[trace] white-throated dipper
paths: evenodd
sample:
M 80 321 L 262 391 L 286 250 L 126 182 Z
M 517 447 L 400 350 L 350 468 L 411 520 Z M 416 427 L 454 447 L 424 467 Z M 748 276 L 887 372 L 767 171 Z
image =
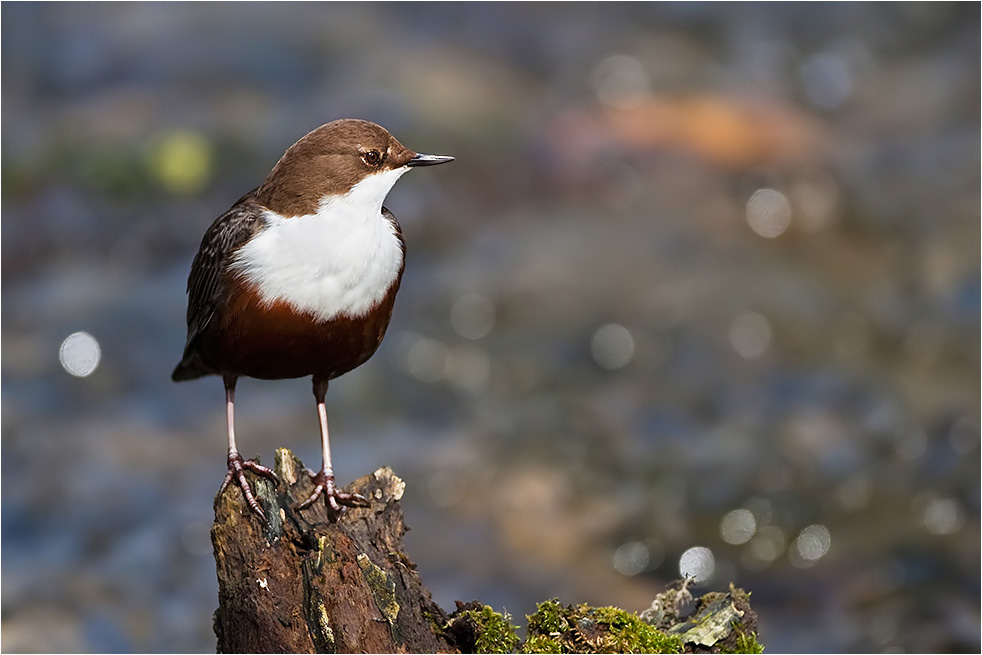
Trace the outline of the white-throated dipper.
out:
M 246 194 L 207 228 L 188 278 L 187 340 L 182 359 L 171 376 L 177 382 L 214 374 L 222 376 L 225 388 L 228 435 L 228 470 L 221 491 L 235 478 L 250 508 L 266 520 L 244 474 L 245 468 L 276 480 L 272 470 L 245 459 L 237 451 L 234 430 L 234 391 L 238 377 L 282 379 L 312 376 L 322 444 L 322 467 L 314 477 L 315 491 L 296 508 L 303 510 L 323 495 L 332 521 L 338 519 L 345 506 L 366 506 L 366 499 L 336 489 L 330 454 L 325 399 L 329 381 L 361 365 L 378 349 L 387 328 L 404 268 L 405 241 L 396 218 L 381 204 L 397 179 L 412 167 L 447 163 L 454 157 L 416 153 L 404 146 L 381 126 L 364 120 L 346 119 L 330 122 L 308 133 L 288 149 L 259 187 Z

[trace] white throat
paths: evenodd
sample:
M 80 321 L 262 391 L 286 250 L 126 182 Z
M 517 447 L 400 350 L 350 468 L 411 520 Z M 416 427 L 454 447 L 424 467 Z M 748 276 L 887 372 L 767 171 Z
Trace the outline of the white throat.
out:
M 316 213 L 288 218 L 271 211 L 265 212 L 266 227 L 240 249 L 231 264 L 246 281 L 254 285 L 264 303 L 270 305 L 278 301 L 286 302 L 296 310 L 324 321 L 343 315 L 354 317 L 363 315 L 382 299 L 398 275 L 403 261 L 403 251 L 394 226 L 381 214 L 382 202 L 398 178 L 409 169 L 405 167 L 371 175 L 358 183 L 346 194 L 324 197 Z

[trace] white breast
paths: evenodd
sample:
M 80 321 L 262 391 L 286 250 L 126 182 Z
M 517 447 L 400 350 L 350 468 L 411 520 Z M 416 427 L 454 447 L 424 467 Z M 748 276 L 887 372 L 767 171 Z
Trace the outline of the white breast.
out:
M 381 213 L 382 201 L 397 179 L 409 169 L 401 168 L 373 175 L 358 183 L 346 195 L 329 197 L 322 201 L 316 213 L 288 218 L 271 211 L 266 212 L 267 227 L 245 244 L 238 252 L 232 263 L 246 281 L 252 283 L 265 303 L 286 302 L 295 309 L 325 321 L 341 315 L 361 316 L 382 299 L 397 276 L 403 262 L 403 251 L 394 226 Z

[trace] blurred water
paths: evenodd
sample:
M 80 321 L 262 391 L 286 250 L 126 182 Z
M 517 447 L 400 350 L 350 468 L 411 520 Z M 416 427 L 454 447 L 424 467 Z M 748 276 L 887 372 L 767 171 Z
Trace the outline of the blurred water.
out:
M 224 474 L 224 418 L 219 380 L 173 385 L 168 376 L 184 345 L 185 276 L 203 231 L 304 132 L 339 116 L 379 121 L 411 148 L 454 154 L 455 164 L 402 179 L 386 203 L 403 223 L 409 247 L 407 270 L 388 337 L 373 361 L 332 384 L 328 399 L 336 466 L 343 483 L 388 463 L 407 481 L 408 549 L 439 603 L 477 598 L 520 617 L 548 597 L 642 609 L 681 568 L 697 567 L 711 589 L 735 582 L 751 591 L 768 651 L 975 651 L 979 650 L 979 5 L 427 4 L 3 4 L 2 424 L 3 650 L 8 651 L 210 651 L 216 587 L 208 537 L 212 497 Z M 275 447 L 290 446 L 311 465 L 319 456 L 309 381 L 243 382 L 236 397 L 241 448 L 269 462 Z

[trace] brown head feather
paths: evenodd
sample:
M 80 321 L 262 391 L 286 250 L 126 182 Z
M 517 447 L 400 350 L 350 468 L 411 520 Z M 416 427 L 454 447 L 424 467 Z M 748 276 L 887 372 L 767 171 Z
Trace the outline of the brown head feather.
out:
M 288 149 L 274 167 L 256 193 L 258 203 L 286 217 L 315 213 L 320 199 L 326 195 L 345 193 L 366 176 L 380 170 L 389 170 L 402 167 L 416 154 L 404 146 L 382 127 L 372 122 L 354 119 L 341 119 L 326 124 L 305 135 Z M 375 150 L 381 158 L 376 166 L 366 161 L 365 154 Z

